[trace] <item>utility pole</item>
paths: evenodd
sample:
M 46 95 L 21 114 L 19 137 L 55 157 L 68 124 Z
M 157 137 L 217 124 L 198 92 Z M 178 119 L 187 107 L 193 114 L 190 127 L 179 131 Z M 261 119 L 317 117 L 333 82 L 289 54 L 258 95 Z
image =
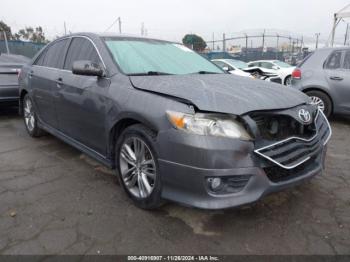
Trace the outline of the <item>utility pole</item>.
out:
M 7 52 L 7 54 L 10 54 L 8 43 L 7 36 L 5 31 L 3 31 L 4 38 Z
M 142 22 L 141 27 L 141 36 L 144 36 L 144 22 Z
M 226 37 L 224 32 L 223 35 L 223 52 L 226 52 Z
M 304 44 L 303 35 L 301 37 L 301 50 L 303 48 Z
M 347 23 L 345 36 L 344 41 L 344 45 L 345 47 L 348 38 L 349 24 L 350 23 Z
M 213 40 L 212 46 L 212 50 L 216 49 L 215 48 L 215 42 L 214 37 L 215 39 L 214 35 L 214 31 L 212 34 L 212 42 Z
M 247 61 L 248 53 L 248 36 L 249 35 L 245 34 L 245 49 L 246 47 L 245 54 L 245 55 Z
M 66 35 L 67 34 L 66 23 L 64 20 L 64 35 Z
M 121 17 L 118 17 L 119 27 L 119 32 L 121 35 L 122 31 L 122 27 L 121 29 L 122 25 Z
M 315 36 L 316 34 L 316 49 L 318 49 L 318 45 L 320 33 L 316 33 Z
M 278 59 L 279 47 L 279 34 L 277 34 L 276 50 L 276 59 Z
M 265 40 L 265 28 L 262 36 L 262 54 L 264 52 Z

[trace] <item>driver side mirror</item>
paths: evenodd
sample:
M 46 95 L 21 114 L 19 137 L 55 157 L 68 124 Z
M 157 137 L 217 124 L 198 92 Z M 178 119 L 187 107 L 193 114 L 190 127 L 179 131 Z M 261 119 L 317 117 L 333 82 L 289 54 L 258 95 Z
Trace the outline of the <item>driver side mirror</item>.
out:
M 277 66 L 275 65 L 271 67 L 273 68 L 271 69 L 277 70 L 281 69 Z
M 85 60 L 74 61 L 73 64 L 72 73 L 78 75 L 92 76 L 103 77 L 104 75 L 104 71 L 100 65 L 91 61 Z
M 231 71 L 229 69 L 229 67 L 225 66 L 221 68 L 223 69 L 222 70 L 226 71 L 227 72 Z

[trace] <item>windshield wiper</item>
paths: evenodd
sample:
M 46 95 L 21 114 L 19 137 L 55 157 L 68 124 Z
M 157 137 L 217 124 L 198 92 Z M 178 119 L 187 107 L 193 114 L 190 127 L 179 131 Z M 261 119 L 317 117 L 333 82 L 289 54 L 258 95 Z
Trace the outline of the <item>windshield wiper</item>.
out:
M 206 71 L 200 71 L 192 73 L 193 74 L 220 74 L 218 72 Z
M 155 75 L 174 75 L 169 73 L 164 72 L 154 71 L 147 71 L 149 72 L 135 73 L 128 74 L 128 76 L 140 76 Z

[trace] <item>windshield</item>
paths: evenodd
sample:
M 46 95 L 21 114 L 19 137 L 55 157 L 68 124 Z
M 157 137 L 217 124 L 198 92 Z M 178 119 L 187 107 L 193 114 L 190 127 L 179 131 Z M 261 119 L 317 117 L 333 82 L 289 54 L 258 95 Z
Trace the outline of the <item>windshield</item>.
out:
M 148 74 L 152 75 L 163 74 L 173 74 L 178 75 L 183 74 L 206 73 L 224 73 L 222 70 L 207 60 L 190 49 L 182 45 L 168 42 L 154 40 L 132 39 L 106 38 L 105 42 L 111 53 L 114 60 L 125 74 L 130 75 Z
M 274 63 L 278 66 L 282 68 L 287 68 L 292 67 L 292 66 L 284 62 L 280 61 L 274 61 Z
M 239 69 L 243 69 L 248 68 L 248 64 L 242 61 L 238 60 L 230 59 L 225 60 L 231 65 Z

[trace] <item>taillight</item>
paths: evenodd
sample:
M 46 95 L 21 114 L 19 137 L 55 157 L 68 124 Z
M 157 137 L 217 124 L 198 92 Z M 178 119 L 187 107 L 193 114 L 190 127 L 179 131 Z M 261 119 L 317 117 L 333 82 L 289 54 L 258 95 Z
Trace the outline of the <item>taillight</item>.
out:
M 295 69 L 292 73 L 292 78 L 297 79 L 301 79 L 301 70 L 299 69 Z

